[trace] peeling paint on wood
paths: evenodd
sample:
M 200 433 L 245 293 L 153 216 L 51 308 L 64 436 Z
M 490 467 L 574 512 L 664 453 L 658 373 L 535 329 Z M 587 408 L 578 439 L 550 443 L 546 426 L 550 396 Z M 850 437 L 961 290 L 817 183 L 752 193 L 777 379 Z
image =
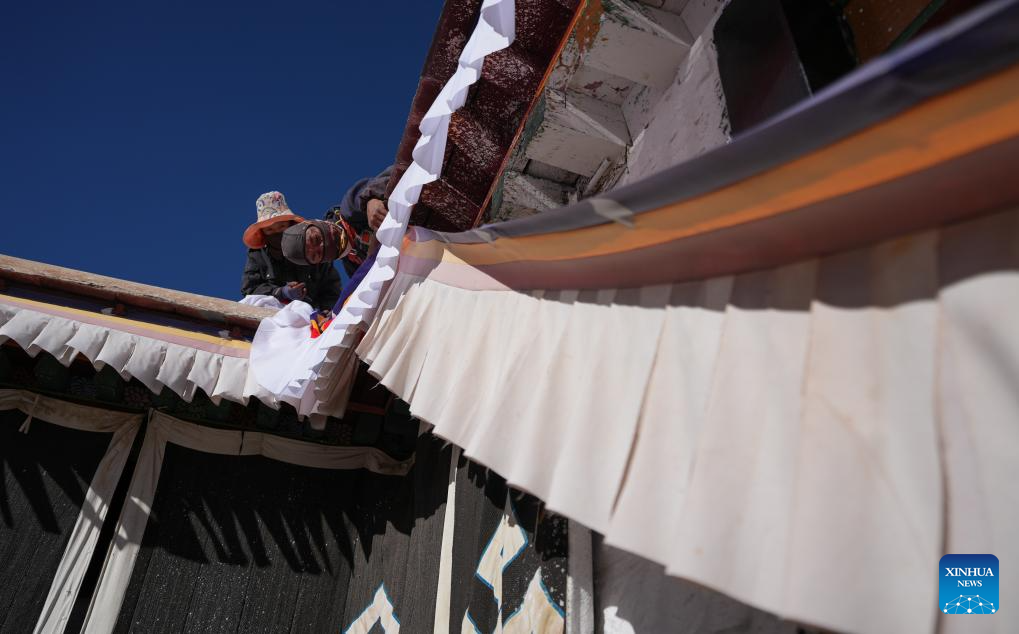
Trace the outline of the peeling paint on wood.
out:
M 620 20 L 616 14 L 606 14 L 597 37 L 590 47 L 584 59 L 583 65 L 645 85 L 664 87 L 670 83 L 678 66 L 689 50 L 689 45 L 674 39 L 667 39 L 659 33 L 634 28 L 629 21 Z
M 586 66 L 580 66 L 568 83 L 568 89 L 588 96 L 610 104 L 621 105 L 630 93 L 631 89 L 638 85 L 626 79 Z

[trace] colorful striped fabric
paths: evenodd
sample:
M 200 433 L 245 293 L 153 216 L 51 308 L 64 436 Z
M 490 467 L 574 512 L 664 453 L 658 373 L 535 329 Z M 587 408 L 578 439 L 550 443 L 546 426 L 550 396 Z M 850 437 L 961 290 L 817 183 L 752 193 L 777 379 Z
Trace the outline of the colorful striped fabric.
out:
M 1019 150 L 1019 9 L 1014 2 L 997 2 L 839 82 L 804 105 L 706 155 L 610 193 L 567 208 L 454 235 L 420 230 L 404 249 L 401 267 L 468 287 L 482 283 L 478 271 L 488 277 L 486 284 L 518 289 L 555 288 L 615 288 L 684 281 L 774 266 L 862 245 L 978 215 L 1019 199 L 1019 187 L 1010 165 Z
M 415 230 L 403 244 L 397 272 L 357 352 L 371 372 L 441 436 L 554 510 L 604 535 L 604 542 L 660 564 L 666 571 L 790 620 L 838 632 L 971 632 L 972 623 L 940 616 L 932 573 L 943 553 L 989 552 L 1006 559 L 1019 553 L 1010 536 L 1019 532 L 1019 433 L 1014 368 L 1019 367 L 1019 338 L 1010 317 L 1019 311 L 1019 19 L 1019 2 L 995 2 L 863 68 L 802 105 L 699 158 L 574 206 L 457 234 Z M 1016 631 L 1019 621 L 1001 611 L 981 632 Z M 318 371 L 333 374 L 328 357 Z

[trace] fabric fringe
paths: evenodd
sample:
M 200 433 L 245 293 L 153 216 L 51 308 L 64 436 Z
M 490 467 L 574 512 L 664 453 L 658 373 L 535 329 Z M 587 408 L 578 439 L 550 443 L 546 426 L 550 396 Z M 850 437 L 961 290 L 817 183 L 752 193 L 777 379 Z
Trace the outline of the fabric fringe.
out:
M 281 400 L 295 405 L 300 415 L 322 413 L 322 404 L 342 386 L 342 380 L 332 378 L 338 372 L 343 372 L 361 329 L 371 322 L 386 284 L 395 277 L 401 244 L 407 229 L 412 208 L 417 202 L 424 186 L 438 179 L 441 173 L 450 118 L 465 103 L 469 89 L 480 77 L 485 57 L 509 46 L 515 38 L 515 0 L 483 0 L 479 20 L 458 60 L 458 67 L 423 117 L 419 127 L 421 135 L 412 153 L 413 161 L 397 184 L 389 199 L 389 213 L 375 234 L 380 244 L 375 262 L 328 329 L 315 340 L 299 336 L 308 329 L 308 313 L 303 303 L 293 302 L 273 317 L 262 321 L 253 343 L 251 359 L 253 372 L 258 384 Z M 328 413 L 342 415 L 342 411 L 334 407 Z M 278 354 L 286 347 L 286 355 Z
M 1004 559 L 1019 557 L 1013 535 L 1019 533 L 1019 398 L 1019 333 L 1008 316 L 1019 313 L 1019 213 L 1015 210 L 861 249 L 764 271 L 669 286 L 595 291 L 521 292 L 465 289 L 401 272 L 358 350 L 382 384 L 409 403 L 412 414 L 433 425 L 436 434 L 464 448 L 464 454 L 546 501 L 549 508 L 606 535 L 606 542 L 663 565 L 669 574 L 699 583 L 786 618 L 839 631 L 930 632 L 937 626 L 935 568 L 942 553 L 991 552 Z M 1019 616 L 1002 611 L 986 631 L 1018 631 Z
M 222 399 L 246 405 L 252 395 L 270 407 L 278 407 L 278 401 L 249 378 L 248 359 L 222 355 L 51 315 L 0 302 L 0 341 L 13 340 L 32 357 L 45 350 L 67 368 L 79 354 L 89 360 L 98 371 L 109 365 L 125 380 L 137 379 L 155 394 L 160 394 L 165 386 L 187 402 L 191 402 L 199 388 L 217 405 Z

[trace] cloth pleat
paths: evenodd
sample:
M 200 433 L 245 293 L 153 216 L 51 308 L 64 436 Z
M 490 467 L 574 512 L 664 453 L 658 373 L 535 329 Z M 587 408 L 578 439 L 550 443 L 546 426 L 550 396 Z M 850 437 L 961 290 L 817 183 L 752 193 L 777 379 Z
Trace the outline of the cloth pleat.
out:
M 1019 211 L 1011 210 L 955 225 L 772 269 L 667 286 L 589 291 L 475 290 L 411 273 L 399 273 L 357 351 L 380 382 L 409 403 L 412 412 L 474 459 L 546 501 L 549 508 L 604 534 L 606 543 L 661 564 L 668 574 L 691 580 L 783 617 L 837 631 L 896 632 L 957 631 L 950 619 L 939 625 L 934 568 L 945 552 L 988 552 L 1005 559 L 1019 555 L 1010 536 L 1019 533 L 1019 470 L 1013 458 L 1019 453 L 1019 334 L 1004 317 L 1019 310 Z M 1016 631 L 1019 621 L 1002 613 L 977 625 L 985 632 Z

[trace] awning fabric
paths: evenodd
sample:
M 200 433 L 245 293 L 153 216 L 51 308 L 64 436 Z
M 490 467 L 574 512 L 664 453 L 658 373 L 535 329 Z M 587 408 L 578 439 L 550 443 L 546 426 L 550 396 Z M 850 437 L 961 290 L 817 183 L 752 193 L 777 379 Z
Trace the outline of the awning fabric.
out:
M 358 308 L 375 319 L 356 351 L 383 384 L 467 455 L 546 501 L 549 508 L 604 534 L 607 543 L 664 565 L 667 573 L 700 583 L 777 615 L 833 630 L 856 632 L 1017 632 L 1019 611 L 978 622 L 944 618 L 936 610 L 936 564 L 943 553 L 995 553 L 1002 561 L 1019 557 L 1012 535 L 1019 534 L 1019 402 L 1014 397 L 1019 337 L 1009 317 L 1019 309 L 1019 180 L 1012 175 L 1019 151 L 1019 2 L 993 2 L 831 86 L 816 98 L 717 151 L 609 194 L 563 210 L 454 235 L 415 230 L 402 245 L 396 274 L 378 304 Z M 311 385 L 334 372 L 349 342 L 338 328 L 324 349 L 299 361 L 308 371 L 287 385 Z M 301 319 L 286 308 L 272 323 Z
M 421 135 L 412 153 L 413 161 L 396 185 L 388 200 L 388 213 L 375 235 L 381 245 L 373 264 L 326 332 L 314 340 L 304 336 L 312 309 L 302 302 L 291 303 L 289 309 L 263 321 L 256 335 L 251 367 L 259 385 L 278 398 L 294 405 L 301 415 L 314 416 L 324 414 L 342 416 L 345 405 L 341 395 L 348 392 L 352 378 L 349 369 L 354 362 L 351 352 L 362 327 L 370 323 L 385 285 L 395 277 L 401 244 L 409 222 L 411 211 L 425 185 L 438 179 L 442 169 L 450 118 L 466 101 L 470 87 L 480 78 L 485 57 L 508 47 L 515 38 L 515 0 L 483 0 L 477 24 L 458 59 L 458 66 L 423 117 L 419 127 Z
M 5 512 L 8 596 L 18 596 L 5 624 L 22 631 L 63 632 L 77 619 L 72 606 L 89 605 L 87 631 L 185 629 L 195 624 L 225 623 L 243 630 L 368 632 L 379 622 L 388 631 L 417 631 L 594 632 L 596 612 L 603 614 L 605 632 L 663 631 L 685 624 L 712 632 L 750 621 L 761 634 L 792 634 L 796 626 L 700 588 L 663 576 L 660 568 L 635 556 L 592 543 L 590 532 L 580 524 L 546 512 L 541 500 L 512 489 L 496 473 L 463 458 L 459 448 L 422 433 L 411 461 L 396 461 L 368 447 L 329 447 L 259 434 L 201 427 L 155 412 L 128 414 L 75 404 L 20 390 L 0 390 L 0 410 L 19 408 L 24 414 L 3 419 L 8 480 L 22 491 L 7 491 L 13 503 Z M 98 559 L 104 563 L 100 590 L 91 597 L 79 597 L 83 574 Z M 130 494 L 120 515 L 106 513 L 118 477 L 131 479 Z M 149 417 L 137 464 L 121 477 L 124 461 L 144 416 Z M 59 514 L 60 534 L 41 534 L 32 527 L 45 522 L 46 508 Z M 107 521 L 116 525 L 112 547 L 96 553 L 96 538 Z M 18 466 L 41 469 L 60 482 L 41 487 Z M 86 491 L 67 485 L 67 470 L 84 466 Z M 12 456 L 12 448 L 34 447 L 26 462 Z M 71 495 L 72 517 L 55 497 Z M 82 431 L 96 435 L 95 442 L 83 443 Z
M 412 414 L 435 425 L 434 431 L 558 511 L 604 534 L 608 543 L 665 565 L 667 570 L 784 617 L 843 632 L 933 632 L 937 597 L 931 578 L 942 553 L 990 552 L 1005 560 L 1019 555 L 1011 537 L 1019 530 L 1019 425 L 1019 404 L 1014 397 L 1019 340 L 1008 316 L 1019 309 L 1019 211 L 1012 210 L 940 230 L 914 234 L 870 247 L 771 269 L 692 282 L 627 289 L 513 291 L 471 288 L 411 273 L 399 272 L 373 325 L 358 350 L 382 384 L 409 403 Z M 1019 622 L 1002 614 L 986 631 L 1012 631 Z M 880 587 L 866 581 L 879 573 Z
M 4 295 L 0 297 L 0 341 L 13 340 L 32 357 L 44 350 L 67 367 L 79 355 L 87 359 L 98 369 L 110 365 L 124 380 L 137 379 L 156 395 L 166 387 L 189 403 L 200 388 L 217 404 L 223 399 L 244 404 L 253 396 L 269 406 L 278 407 L 278 400 L 248 377 L 250 343 L 153 324 Z

